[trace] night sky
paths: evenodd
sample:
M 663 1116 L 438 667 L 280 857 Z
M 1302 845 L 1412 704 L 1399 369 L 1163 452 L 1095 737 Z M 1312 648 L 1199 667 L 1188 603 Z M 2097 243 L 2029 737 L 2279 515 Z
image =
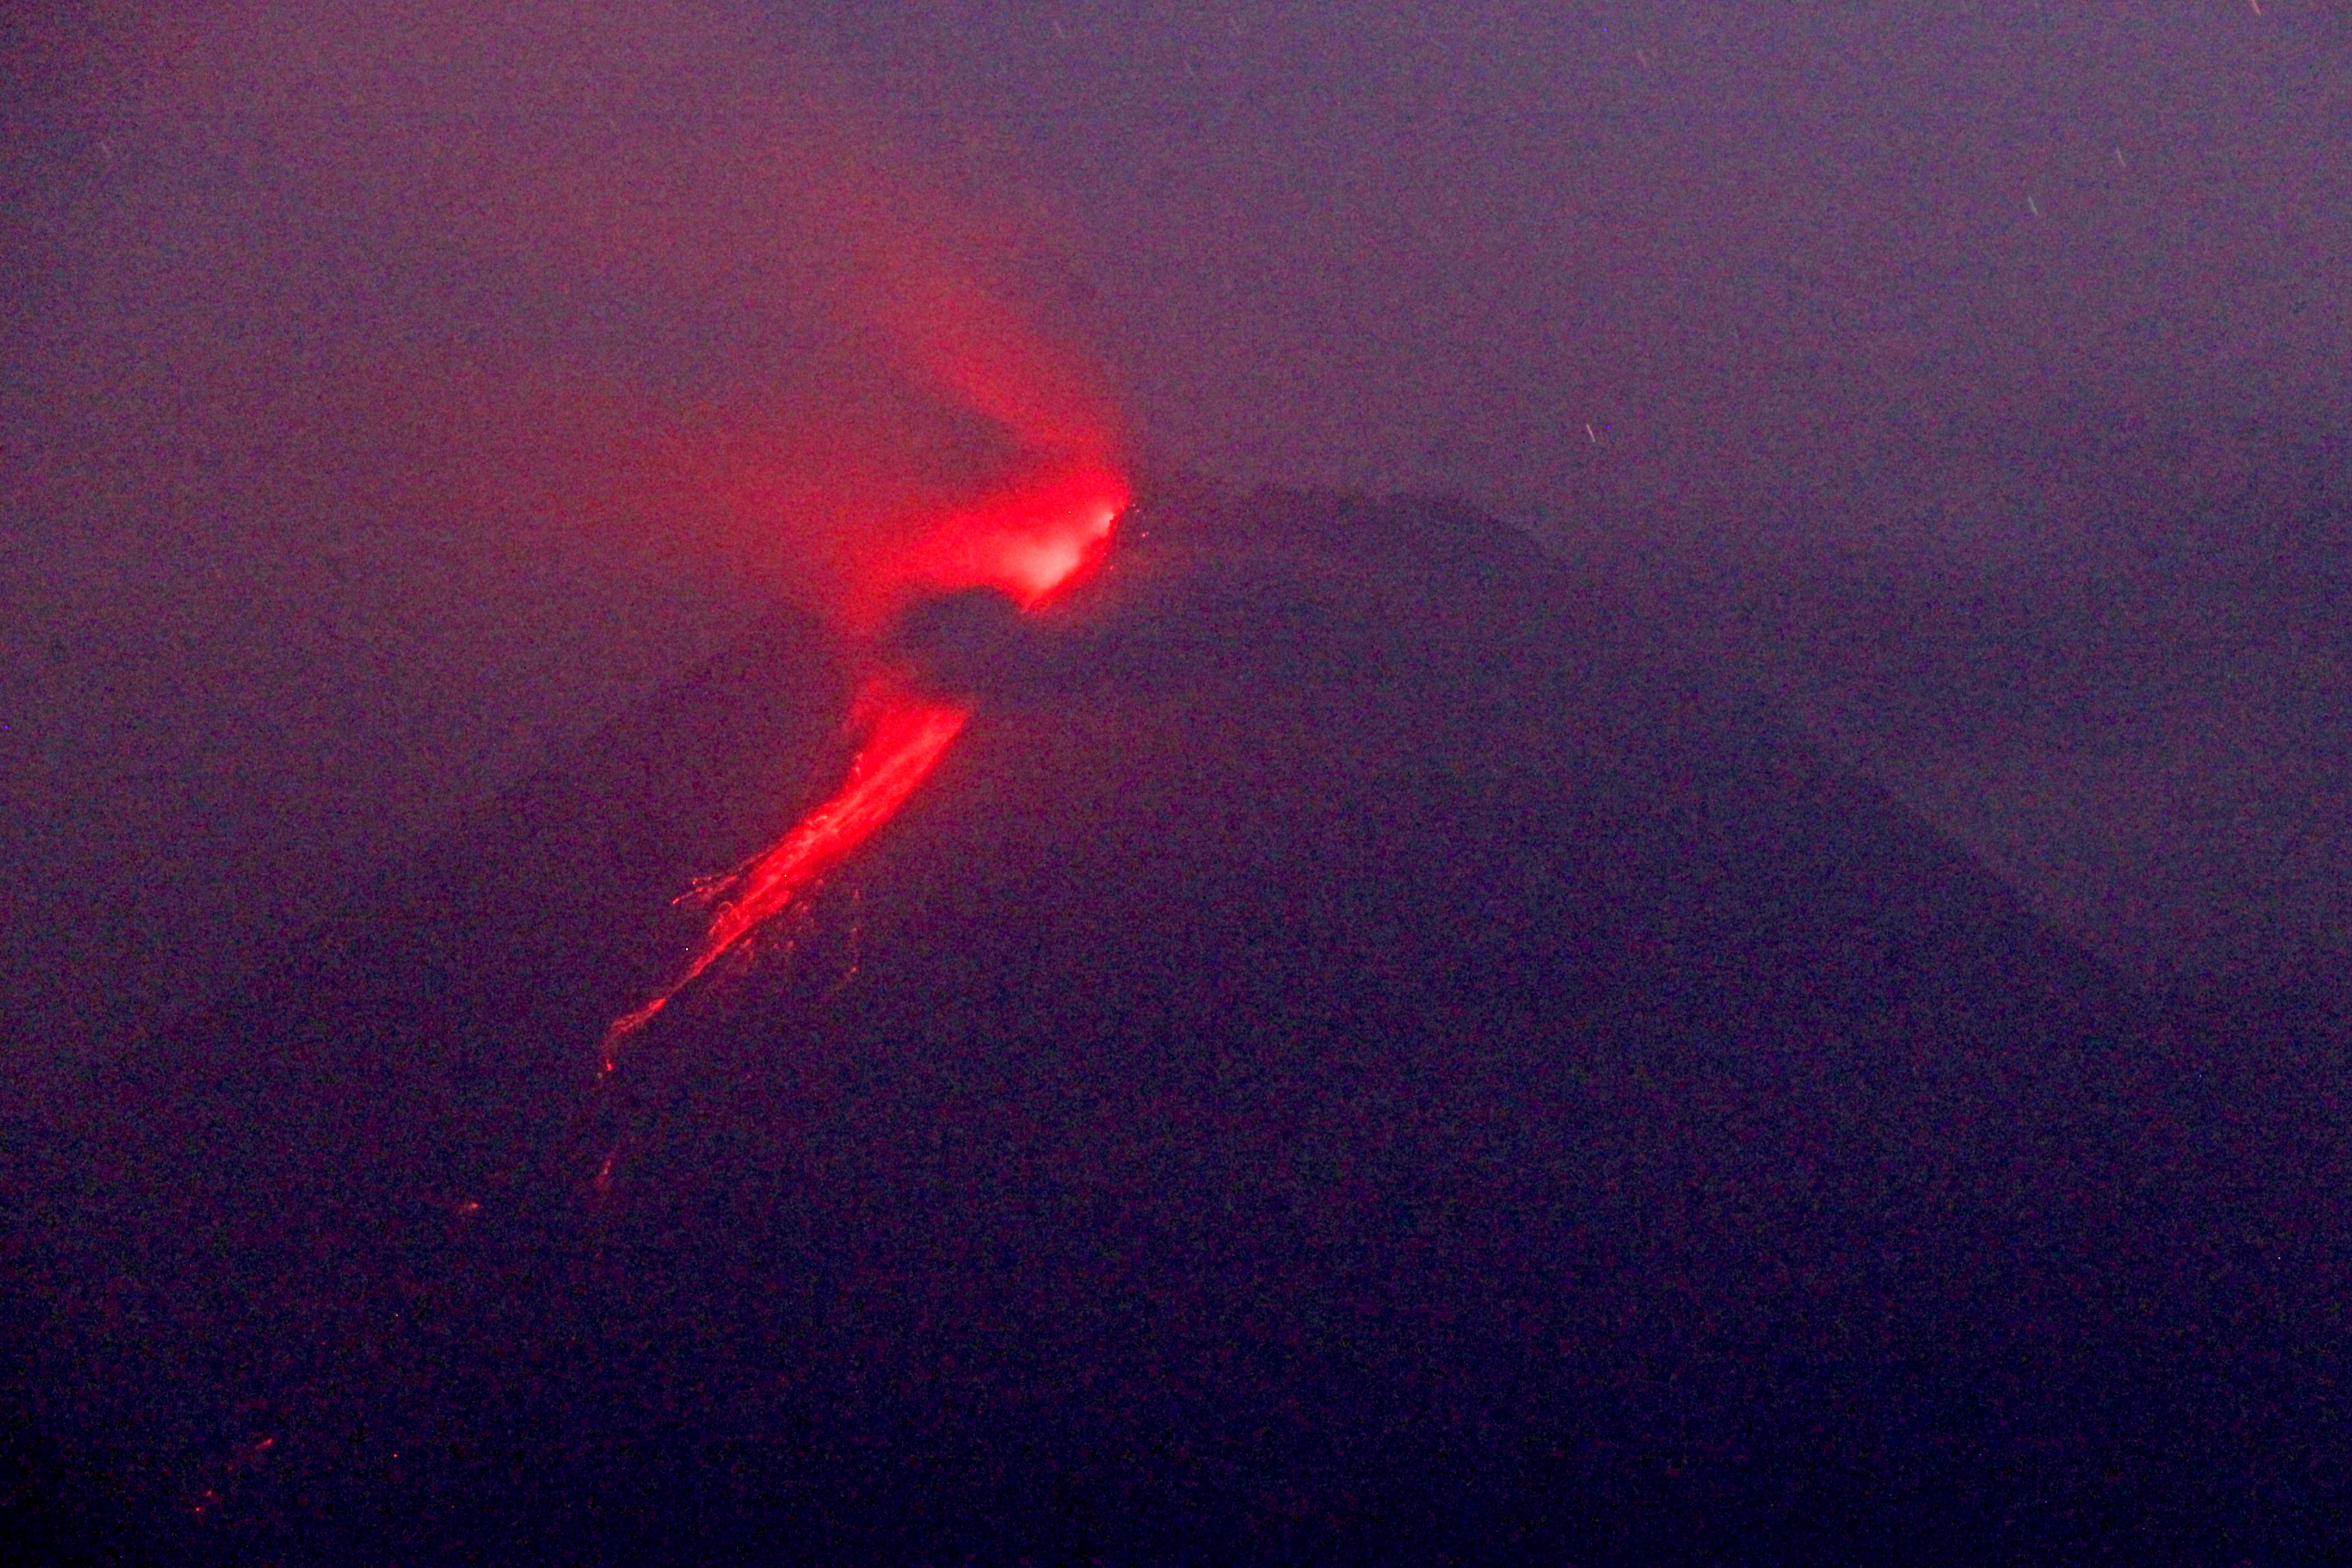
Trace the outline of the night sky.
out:
M 12 1095 L 223 981 L 476 800 L 783 602 L 815 603 L 856 541 L 988 463 L 993 417 L 938 361 L 1050 358 L 1004 373 L 1112 424 L 1157 471 L 1463 495 L 1640 593 L 2019 882 L 2037 905 L 2132 963 L 2274 983 L 2326 975 L 2347 905 L 2345 361 L 2352 16 L 2333 2 L 2193 5 L 1420 6 L 390 6 L 360 22 L 324 6 L 59 7 L 7 24 L 5 647 L 1 690 Z

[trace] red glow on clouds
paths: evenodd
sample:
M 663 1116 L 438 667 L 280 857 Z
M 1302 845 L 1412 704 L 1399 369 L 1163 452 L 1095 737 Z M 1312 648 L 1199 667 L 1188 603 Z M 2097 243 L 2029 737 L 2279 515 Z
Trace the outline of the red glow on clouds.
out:
M 1038 455 L 1107 452 L 1118 421 L 1087 357 L 1060 341 L 1034 304 L 1052 293 L 1033 203 L 1013 213 L 958 164 L 953 137 L 884 123 L 858 90 L 758 8 L 732 0 L 412 0 L 355 9 L 313 0 L 204 0 L 91 24 L 92 85 L 78 130 L 107 151 L 102 196 L 54 221 L 64 248 L 43 270 L 89 281 L 68 300 L 75 376 L 37 401 L 75 412 L 62 451 L 120 439 L 129 454 L 203 452 L 205 479 L 224 464 L 299 526 L 324 516 L 458 530 L 467 549 L 596 549 L 624 570 L 708 570 L 852 625 L 919 526 Z

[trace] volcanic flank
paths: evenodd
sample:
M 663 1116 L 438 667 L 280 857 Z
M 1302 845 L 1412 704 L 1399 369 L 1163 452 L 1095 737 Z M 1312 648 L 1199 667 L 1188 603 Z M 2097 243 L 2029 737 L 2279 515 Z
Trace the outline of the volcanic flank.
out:
M 816 894 L 646 1028 L 604 1089 L 591 1088 L 599 1033 L 670 973 L 696 930 L 668 895 L 768 843 L 835 779 L 858 659 L 829 633 L 783 621 L 634 717 L 337 920 L 275 975 L 108 1069 L 82 1135 L 34 1188 L 21 1282 L 51 1308 L 28 1334 L 32 1443 L 7 1513 L 68 1544 L 185 1561 L 1070 1559 L 2027 1554 L 2120 1538 L 2152 1554 L 2306 1542 L 2342 1495 L 2343 1063 L 2286 1026 L 2234 1034 L 2143 996 L 2029 917 L 2000 884 L 1889 800 L 1825 765 L 1728 679 L 1496 522 L 1433 503 L 1160 492 L 1130 513 L 1099 576 L 1029 618 L 982 590 L 919 603 L 885 642 L 974 715 L 928 781 Z

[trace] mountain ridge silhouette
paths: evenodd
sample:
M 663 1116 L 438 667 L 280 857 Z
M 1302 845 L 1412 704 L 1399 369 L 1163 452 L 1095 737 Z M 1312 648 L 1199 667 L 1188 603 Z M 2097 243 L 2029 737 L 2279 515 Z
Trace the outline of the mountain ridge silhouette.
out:
M 1769 1557 L 1831 1551 L 1968 1557 L 2114 1546 L 2291 1552 L 2326 1538 L 2341 1495 L 2342 1059 L 2150 996 L 2032 916 L 1998 880 L 1879 789 L 1838 770 L 1727 673 L 1490 518 L 1427 500 L 1165 489 L 1129 517 L 1107 572 L 979 667 L 980 712 L 931 781 L 800 916 L 679 1000 L 594 1088 L 593 1042 L 692 940 L 671 895 L 752 851 L 827 787 L 858 654 L 810 622 L 782 619 L 502 799 L 267 978 L 100 1074 L 79 1143 L 52 1160 L 24 1236 L 28 1407 L 47 1444 L 19 1491 L 100 1557 L 659 1562 L 781 1557 Z

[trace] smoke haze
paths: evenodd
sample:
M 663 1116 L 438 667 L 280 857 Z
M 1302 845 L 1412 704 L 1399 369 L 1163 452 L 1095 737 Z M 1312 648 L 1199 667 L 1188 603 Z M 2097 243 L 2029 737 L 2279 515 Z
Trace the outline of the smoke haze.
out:
M 866 553 L 1034 450 L 1132 445 L 1158 464 L 1225 477 L 1453 492 L 1490 507 L 1687 624 L 2112 953 L 2268 980 L 2319 972 L 2352 885 L 2340 768 L 2352 656 L 2344 608 L 2347 47 L 2340 5 L 2063 6 L 1267 5 L 1181 14 L 1140 5 L 653 6 L 534 3 L 98 9 L 15 24 L 7 100 L 5 685 L 12 1075 L 63 1061 L 239 965 L 390 853 L 782 601 L 824 608 Z

